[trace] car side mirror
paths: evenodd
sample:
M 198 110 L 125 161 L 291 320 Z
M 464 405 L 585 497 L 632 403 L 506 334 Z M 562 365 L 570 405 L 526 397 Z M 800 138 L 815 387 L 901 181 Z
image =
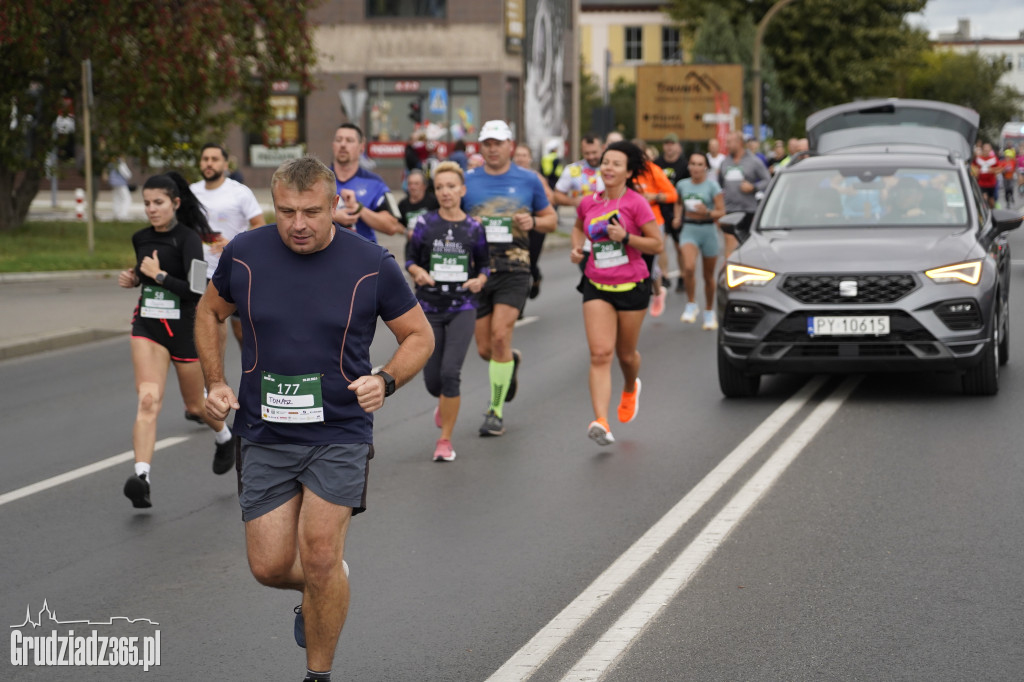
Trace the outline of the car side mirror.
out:
M 734 236 L 741 243 L 745 241 L 749 236 L 749 225 L 744 228 L 740 228 L 747 217 L 747 214 L 743 212 L 733 212 L 726 215 L 719 219 L 718 224 L 724 233 Z
M 993 225 L 994 230 L 997 234 L 1010 231 L 1019 227 L 1024 220 L 1024 216 L 1018 215 L 1017 212 L 997 209 L 992 211 Z

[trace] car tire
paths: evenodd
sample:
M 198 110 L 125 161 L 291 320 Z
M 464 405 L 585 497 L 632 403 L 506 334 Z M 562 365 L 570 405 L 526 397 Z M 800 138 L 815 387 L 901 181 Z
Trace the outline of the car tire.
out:
M 1003 305 L 1004 311 L 1001 320 L 1001 334 L 999 344 L 999 364 L 1002 366 L 1007 364 L 1009 360 L 1009 355 L 1010 347 L 1009 343 L 1010 333 L 1010 314 L 1008 305 L 1005 301 Z
M 998 393 L 999 386 L 998 382 L 999 368 L 1001 363 L 1000 352 L 1002 339 L 999 331 L 1003 324 L 1003 315 L 999 311 L 993 327 L 996 331 L 991 339 L 986 343 L 981 360 L 978 364 L 965 372 L 962 379 L 963 394 L 975 396 L 990 396 Z
M 730 363 L 723 347 L 719 343 L 718 348 L 718 373 L 720 388 L 724 396 L 728 398 L 734 398 L 753 397 L 757 395 L 760 383 L 760 375 L 747 373 L 737 368 Z

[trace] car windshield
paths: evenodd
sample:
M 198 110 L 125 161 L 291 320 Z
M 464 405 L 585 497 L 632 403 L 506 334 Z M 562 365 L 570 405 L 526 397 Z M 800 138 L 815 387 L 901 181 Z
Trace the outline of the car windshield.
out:
M 968 217 L 963 186 L 954 170 L 922 168 L 847 168 L 840 169 L 793 171 L 780 176 L 766 200 L 759 224 L 759 229 L 784 229 L 810 227 L 903 226 L 967 225 Z

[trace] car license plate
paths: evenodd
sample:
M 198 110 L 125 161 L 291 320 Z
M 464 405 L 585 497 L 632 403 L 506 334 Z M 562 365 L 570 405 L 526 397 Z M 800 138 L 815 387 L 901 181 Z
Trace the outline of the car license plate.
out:
M 882 336 L 890 333 L 890 317 L 885 315 L 877 316 L 816 316 L 807 318 L 807 332 L 809 336 Z

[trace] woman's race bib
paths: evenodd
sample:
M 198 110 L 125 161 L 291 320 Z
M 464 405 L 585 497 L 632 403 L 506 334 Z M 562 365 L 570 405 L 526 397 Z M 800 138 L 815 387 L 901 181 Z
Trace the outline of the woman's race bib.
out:
M 179 296 L 162 287 L 154 285 L 144 285 L 142 291 L 142 297 L 139 315 L 144 318 L 157 319 L 172 319 L 176 320 L 181 318 L 181 305 Z

